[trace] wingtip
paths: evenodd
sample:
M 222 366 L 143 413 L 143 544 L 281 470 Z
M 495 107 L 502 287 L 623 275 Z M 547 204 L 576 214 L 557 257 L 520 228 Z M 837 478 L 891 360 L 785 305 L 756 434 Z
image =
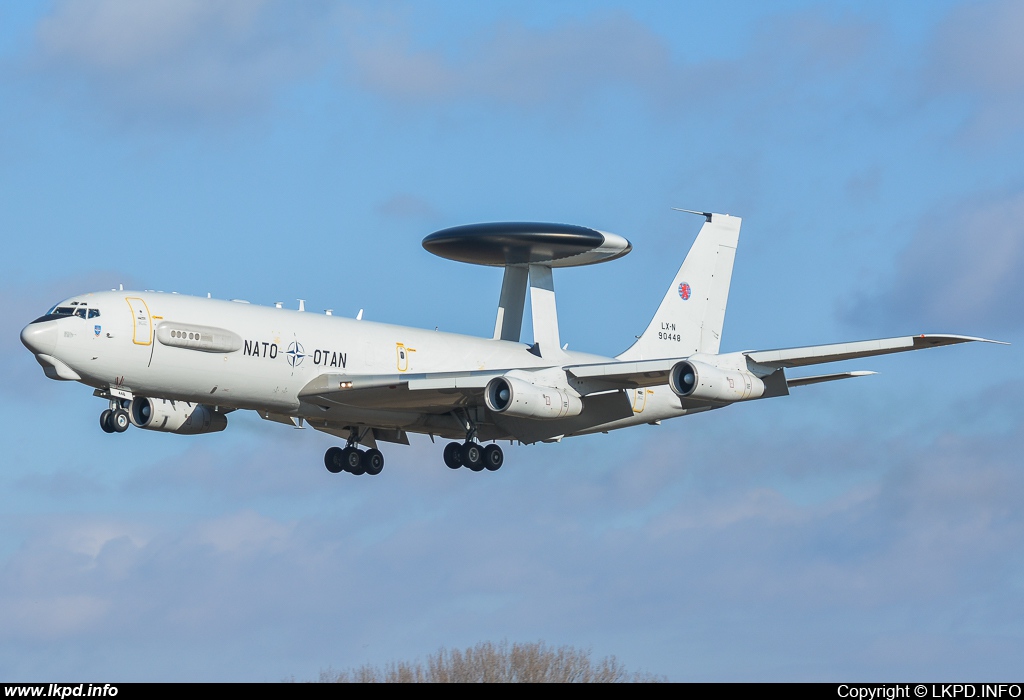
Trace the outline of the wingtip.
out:
M 924 339 L 932 338 L 947 339 L 954 339 L 960 342 L 979 342 L 1004 345 L 1009 345 L 1012 343 L 987 338 L 954 334 L 922 334 L 915 336 Z

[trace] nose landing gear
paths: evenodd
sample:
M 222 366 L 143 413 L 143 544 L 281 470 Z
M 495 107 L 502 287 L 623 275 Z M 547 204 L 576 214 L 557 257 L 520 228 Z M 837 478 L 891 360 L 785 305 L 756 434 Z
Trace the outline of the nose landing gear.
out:
M 100 426 L 103 431 L 107 433 L 121 433 L 126 431 L 131 423 L 128 412 L 112 401 L 112 407 L 103 411 L 100 416 Z

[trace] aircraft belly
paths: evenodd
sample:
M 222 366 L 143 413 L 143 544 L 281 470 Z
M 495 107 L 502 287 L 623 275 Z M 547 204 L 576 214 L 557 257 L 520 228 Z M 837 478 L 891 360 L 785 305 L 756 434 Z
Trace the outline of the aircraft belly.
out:
M 397 386 L 394 390 L 382 393 L 378 391 L 368 392 L 353 391 L 349 392 L 339 392 L 316 399 L 316 403 L 340 406 L 355 410 L 363 409 L 406 410 L 430 413 L 446 413 L 457 408 L 480 404 L 483 400 L 474 402 L 464 394 L 458 391 L 410 391 L 404 386 Z
M 342 427 L 356 425 L 396 428 L 407 428 L 416 424 L 421 421 L 423 417 L 420 413 L 408 411 L 383 410 L 334 406 L 325 411 L 318 406 L 311 406 L 307 404 L 302 404 L 298 414 L 314 425 L 330 425 Z

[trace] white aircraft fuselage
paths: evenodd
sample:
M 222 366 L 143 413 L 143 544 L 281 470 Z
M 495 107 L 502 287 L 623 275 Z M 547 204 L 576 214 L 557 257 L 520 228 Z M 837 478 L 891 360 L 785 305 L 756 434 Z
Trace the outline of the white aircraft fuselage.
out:
M 78 376 L 76 380 L 100 390 L 112 388 L 143 396 L 211 405 L 219 409 L 245 409 L 317 420 L 325 419 L 324 410 L 300 400 L 299 391 L 322 373 L 382 376 L 440 372 L 534 370 L 557 366 L 531 353 L 525 344 L 232 301 L 150 291 L 107 291 L 82 294 L 59 303 L 56 308 L 86 308 L 100 313 L 91 319 L 73 315 L 35 323 L 31 341 Z M 658 387 L 648 388 L 644 409 L 615 427 L 639 424 L 686 414 L 666 385 L 658 402 Z M 413 410 L 372 409 L 372 424 L 442 435 L 448 430 L 415 429 L 419 420 L 437 413 L 419 414 Z M 205 347 L 202 340 L 189 340 L 188 334 L 211 334 L 211 328 L 236 337 L 239 347 L 226 351 Z M 558 365 L 612 362 L 612 358 L 566 350 Z M 331 420 L 367 423 L 367 408 L 343 410 L 332 406 Z M 45 358 L 39 362 L 53 373 Z

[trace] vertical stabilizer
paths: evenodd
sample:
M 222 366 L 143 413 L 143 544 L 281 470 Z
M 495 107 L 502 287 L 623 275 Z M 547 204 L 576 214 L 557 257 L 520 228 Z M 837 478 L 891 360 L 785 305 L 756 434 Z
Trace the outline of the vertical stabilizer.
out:
M 647 329 L 632 346 L 617 358 L 623 360 L 651 359 L 688 356 L 697 352 L 715 354 L 719 352 L 720 342 L 741 222 L 741 218 L 720 214 L 706 214 L 706 220 Z

